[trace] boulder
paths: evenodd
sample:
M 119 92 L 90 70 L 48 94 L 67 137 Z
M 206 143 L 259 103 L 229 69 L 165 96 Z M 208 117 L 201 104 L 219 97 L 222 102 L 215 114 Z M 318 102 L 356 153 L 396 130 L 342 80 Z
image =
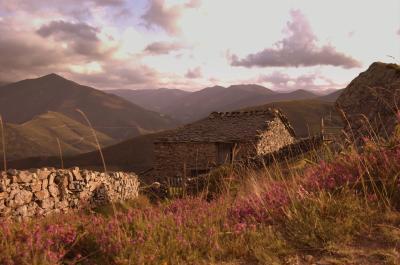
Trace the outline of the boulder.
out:
M 395 64 L 389 64 L 374 62 L 368 69 L 353 80 L 344 90 L 335 103 L 336 108 L 340 111 L 345 125 L 345 131 L 348 139 L 358 144 L 363 144 L 362 137 L 371 137 L 387 138 L 391 136 L 395 130 L 396 126 L 399 122 L 400 117 L 397 106 L 400 106 L 400 66 Z

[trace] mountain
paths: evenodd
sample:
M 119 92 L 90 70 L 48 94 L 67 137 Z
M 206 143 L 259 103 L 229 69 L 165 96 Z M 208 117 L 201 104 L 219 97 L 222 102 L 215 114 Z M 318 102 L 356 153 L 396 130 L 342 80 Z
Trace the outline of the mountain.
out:
M 106 134 L 114 139 L 119 140 L 125 139 L 147 133 L 158 131 L 176 126 L 177 122 L 163 114 L 147 110 L 117 96 L 108 94 L 90 87 L 81 85 L 69 80 L 55 74 L 51 74 L 35 79 L 29 79 L 6 85 L 0 88 L 0 113 L 6 122 L 20 124 L 29 121 L 34 117 L 50 111 L 58 112 L 85 125 L 87 124 L 80 113 L 75 110 L 80 109 L 85 113 L 95 129 Z
M 344 90 L 345 89 L 340 89 L 338 90 L 337 90 L 333 92 L 323 96 L 319 97 L 319 100 L 330 102 L 335 102 L 337 100 Z
M 274 91 L 262 86 L 251 84 L 246 84 L 242 85 L 234 85 L 227 87 L 217 86 L 205 88 L 199 91 L 193 92 L 186 92 L 179 90 L 174 90 L 170 92 L 166 89 L 158 90 L 153 90 L 125 91 L 124 94 L 113 91 L 108 92 L 115 93 L 143 107 L 161 112 L 185 123 L 194 121 L 204 117 L 213 111 L 229 111 L 256 105 L 265 104 L 270 102 L 295 100 L 315 98 L 318 96 L 311 92 L 304 90 L 298 90 L 286 93 L 281 93 Z
M 96 144 L 90 128 L 59 113 L 53 112 L 49 112 L 37 116 L 27 122 L 20 124 L 5 123 L 5 134 L 7 158 L 11 160 L 32 156 L 50 156 L 59 154 L 57 139 L 59 139 L 62 152 L 64 156 L 69 156 L 91 151 L 96 149 Z M 103 133 L 95 132 L 102 147 L 115 143 L 113 139 Z
M 155 111 L 161 112 L 171 104 L 178 101 L 183 97 L 191 93 L 186 91 L 175 89 L 159 88 L 161 89 L 153 89 L 135 90 L 125 89 L 109 90 L 104 92 L 117 95 L 117 96 L 124 98 L 144 108 Z
M 251 107 L 251 109 L 257 109 L 271 107 L 277 107 L 281 109 L 292 124 L 298 137 L 307 137 L 310 134 L 319 133 L 320 129 L 321 118 L 324 117 L 326 122 L 330 125 L 335 126 L 342 126 L 341 120 L 332 103 L 315 100 L 299 100 L 293 101 L 271 103 L 266 105 Z M 152 168 L 154 160 L 153 143 L 155 139 L 162 136 L 164 132 L 160 132 L 155 134 L 150 134 L 139 136 L 105 148 L 103 151 L 107 165 L 110 170 L 117 170 L 134 171 L 139 173 L 147 169 Z M 69 167 L 76 165 L 82 167 L 100 169 L 102 168 L 101 161 L 98 150 L 93 152 L 65 158 L 64 164 Z M 55 157 L 49 158 L 30 158 L 11 162 L 9 167 L 18 168 L 26 168 L 48 166 L 60 166 L 59 158 Z
M 335 103 L 335 105 L 343 114 L 343 118 L 346 122 L 345 130 L 347 135 L 351 135 L 351 140 L 360 145 L 365 143 L 365 138 L 371 138 L 375 141 L 379 141 L 382 139 L 387 139 L 393 134 L 398 135 L 400 132 L 398 129 L 400 114 L 399 108 L 400 104 L 400 65 L 391 63 L 373 62 L 365 71 L 361 73 L 349 83 Z

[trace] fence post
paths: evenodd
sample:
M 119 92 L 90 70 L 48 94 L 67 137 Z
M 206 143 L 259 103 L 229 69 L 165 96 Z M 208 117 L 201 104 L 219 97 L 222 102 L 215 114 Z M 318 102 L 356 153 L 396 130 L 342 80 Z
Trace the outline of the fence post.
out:
M 321 131 L 320 130 L 322 141 L 326 140 L 325 139 L 325 130 L 324 119 L 322 116 L 321 121 L 321 127 L 320 129 Z

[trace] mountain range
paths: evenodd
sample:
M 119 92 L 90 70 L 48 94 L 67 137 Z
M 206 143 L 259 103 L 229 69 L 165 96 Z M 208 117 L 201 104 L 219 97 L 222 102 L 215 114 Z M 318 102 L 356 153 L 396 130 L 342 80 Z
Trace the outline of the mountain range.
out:
M 239 109 L 273 102 L 297 100 L 310 99 L 319 99 L 322 101 L 334 102 L 340 94 L 339 90 L 325 96 L 319 96 L 307 90 L 297 90 L 285 93 L 274 91 L 262 86 L 253 84 L 244 84 L 242 85 L 234 85 L 227 87 L 217 86 L 205 88 L 199 91 L 191 92 L 176 89 L 134 90 L 108 90 L 107 92 L 124 98 L 144 108 L 159 112 L 164 113 L 183 123 L 193 122 L 206 116 L 213 111 L 230 111 Z
M 0 87 L 0 113 L 5 121 L 9 123 L 21 124 L 49 111 L 60 113 L 87 126 L 87 123 L 77 109 L 82 110 L 87 116 L 92 125 L 96 130 L 105 134 L 117 141 L 122 140 L 143 134 L 162 130 L 175 127 L 178 123 L 166 115 L 144 109 L 120 97 L 106 93 L 96 89 L 73 82 L 55 74 L 48 75 L 34 79 L 28 79 Z
M 73 82 L 55 74 L 50 74 L 36 79 L 28 79 L 5 85 L 0 87 L 0 113 L 5 123 L 6 148 L 8 160 L 19 160 L 18 167 L 22 165 L 38 166 L 38 164 L 59 166 L 59 151 L 57 139 L 59 139 L 62 153 L 67 165 L 99 166 L 99 158 L 92 132 L 87 123 L 77 109 L 82 110 L 90 121 L 104 151 L 107 161 L 117 168 L 140 170 L 151 167 L 153 159 L 152 147 L 154 139 L 165 130 L 206 117 L 211 111 L 228 111 L 249 108 L 261 108 L 273 106 L 282 109 L 292 123 L 299 136 L 306 136 L 319 130 L 320 118 L 334 113 L 332 102 L 339 96 L 341 91 L 336 91 L 323 97 L 305 90 L 298 90 L 286 93 L 281 93 L 255 84 L 210 87 L 194 92 L 190 92 L 177 89 L 131 90 L 110 90 L 105 92 Z M 29 157 L 38 157 L 33 159 L 21 160 Z M 338 122 L 335 116 L 333 123 Z

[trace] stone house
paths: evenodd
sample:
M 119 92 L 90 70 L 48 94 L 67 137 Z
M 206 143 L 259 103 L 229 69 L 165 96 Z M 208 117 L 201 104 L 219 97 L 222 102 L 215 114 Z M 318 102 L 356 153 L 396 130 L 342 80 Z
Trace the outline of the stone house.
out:
M 213 112 L 206 118 L 197 122 L 163 133 L 154 143 L 155 157 L 155 174 L 159 177 L 191 177 L 208 172 L 211 169 L 222 164 L 229 163 L 233 161 L 244 160 L 248 158 L 273 152 L 295 141 L 295 134 L 293 129 L 286 118 L 279 110 L 269 108 L 261 110 L 229 112 Z

